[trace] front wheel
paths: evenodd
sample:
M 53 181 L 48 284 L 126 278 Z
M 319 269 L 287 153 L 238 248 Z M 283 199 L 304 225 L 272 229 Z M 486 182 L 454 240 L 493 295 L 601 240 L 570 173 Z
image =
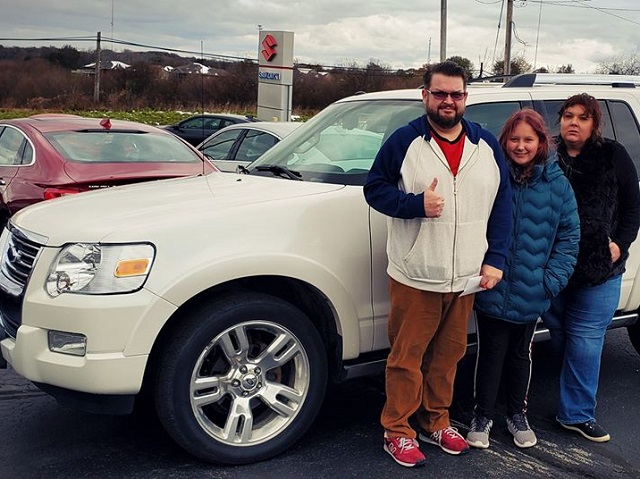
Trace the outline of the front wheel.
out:
M 327 380 L 327 362 L 322 341 L 314 325 L 299 309 L 277 298 L 263 294 L 245 293 L 206 304 L 185 317 L 161 355 L 156 376 L 154 396 L 159 417 L 167 432 L 186 450 L 205 461 L 229 464 L 241 464 L 267 459 L 287 449 L 305 433 L 315 419 L 324 397 Z

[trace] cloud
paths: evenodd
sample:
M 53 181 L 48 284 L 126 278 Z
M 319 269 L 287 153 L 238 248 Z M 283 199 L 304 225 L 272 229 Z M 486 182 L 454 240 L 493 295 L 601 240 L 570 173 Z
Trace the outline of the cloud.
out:
M 327 65 L 354 63 L 365 65 L 371 60 L 392 68 L 418 67 L 430 60 L 437 61 L 440 57 L 440 0 L 316 0 L 312 1 L 262 0 L 193 0 L 186 5 L 167 0 L 22 0 L 9 9 L 5 9 L 0 19 L 0 35 L 5 38 L 27 38 L 94 37 L 99 30 L 105 39 L 112 37 L 129 42 L 188 51 L 257 58 L 259 25 L 266 30 L 294 31 L 294 55 L 297 61 Z M 636 0 L 592 0 L 586 3 L 531 0 L 515 0 L 513 15 L 512 56 L 524 56 L 528 62 L 537 66 L 558 66 L 571 63 L 578 72 L 593 72 L 600 62 L 612 57 L 637 52 L 640 47 L 640 6 Z M 456 0 L 447 4 L 446 57 L 455 55 L 469 58 L 477 68 L 484 62 L 485 71 L 503 56 L 505 41 L 505 16 L 501 0 Z M 57 44 L 51 41 L 28 42 L 0 40 L 0 44 L 23 46 Z M 95 49 L 94 42 L 60 42 L 84 49 Z

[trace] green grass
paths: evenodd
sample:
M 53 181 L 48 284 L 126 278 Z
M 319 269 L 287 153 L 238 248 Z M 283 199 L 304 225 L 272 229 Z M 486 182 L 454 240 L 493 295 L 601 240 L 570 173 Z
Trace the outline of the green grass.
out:
M 7 119 L 27 117 L 32 115 L 46 113 L 61 113 L 78 115 L 83 117 L 120 119 L 134 121 L 155 126 L 172 124 L 198 113 L 198 112 L 171 111 L 155 110 L 149 109 L 125 111 L 99 110 L 46 110 L 24 109 L 0 109 L 0 120 Z M 302 121 L 308 120 L 314 113 L 305 112 L 300 115 Z M 251 114 L 255 116 L 255 112 L 237 111 L 223 111 L 227 113 L 235 113 L 247 115 Z M 210 111 L 222 112 L 222 109 L 215 109 Z
M 73 110 L 51 110 L 13 109 L 0 109 L 0 119 L 6 119 L 27 117 L 32 115 L 46 113 L 61 113 L 78 115 L 84 117 L 120 119 L 134 121 L 155 126 L 173 124 L 196 113 L 196 112 L 165 111 L 157 110 L 114 111 L 110 110 L 85 110 L 81 111 Z

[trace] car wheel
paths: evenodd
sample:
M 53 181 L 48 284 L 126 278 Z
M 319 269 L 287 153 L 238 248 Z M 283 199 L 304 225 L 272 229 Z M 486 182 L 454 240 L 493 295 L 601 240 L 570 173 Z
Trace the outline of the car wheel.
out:
M 323 401 L 327 382 L 327 361 L 321 338 L 311 321 L 298 308 L 270 295 L 247 293 L 215 301 L 191 312 L 171 337 L 161 355 L 155 380 L 154 397 L 160 421 L 174 440 L 190 453 L 206 461 L 228 464 L 240 464 L 264 460 L 280 453 L 297 441 L 311 425 Z
M 639 355 L 640 353 L 640 317 L 636 323 L 632 325 L 627 327 L 628 334 L 632 344 Z

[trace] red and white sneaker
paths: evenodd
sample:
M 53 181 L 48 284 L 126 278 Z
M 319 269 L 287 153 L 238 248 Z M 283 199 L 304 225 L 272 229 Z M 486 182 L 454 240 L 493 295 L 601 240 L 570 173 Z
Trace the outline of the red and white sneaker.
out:
M 429 444 L 438 445 L 444 452 L 455 455 L 467 453 L 469 449 L 469 445 L 462 435 L 459 434 L 456 428 L 450 426 L 446 428 L 429 434 L 425 431 L 421 431 L 419 435 L 419 439 Z
M 424 465 L 426 461 L 425 457 L 419 449 L 419 445 L 417 440 L 405 437 L 395 437 L 389 438 L 385 436 L 384 439 L 384 450 L 399 464 L 406 467 L 416 467 Z

